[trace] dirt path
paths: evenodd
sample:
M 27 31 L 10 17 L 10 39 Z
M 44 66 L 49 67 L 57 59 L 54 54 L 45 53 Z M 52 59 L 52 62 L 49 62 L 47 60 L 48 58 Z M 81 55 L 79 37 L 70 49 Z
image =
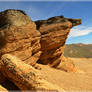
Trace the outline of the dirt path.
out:
M 54 84 L 56 84 L 62 88 L 68 91 L 92 91 L 92 59 L 77 59 L 73 58 L 74 62 L 78 68 L 79 68 L 84 72 L 78 73 L 69 73 L 65 72 L 55 69 L 48 67 L 50 66 L 45 66 L 41 65 L 42 68 L 41 73 L 42 75 L 43 73 L 44 78 L 50 82 Z

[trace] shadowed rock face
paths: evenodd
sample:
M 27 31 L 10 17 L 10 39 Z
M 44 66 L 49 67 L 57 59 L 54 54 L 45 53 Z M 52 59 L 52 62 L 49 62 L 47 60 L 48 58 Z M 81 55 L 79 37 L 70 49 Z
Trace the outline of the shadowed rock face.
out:
M 4 11 L 0 13 L 0 27 L 4 27 L 8 25 L 22 26 L 25 25 L 31 21 L 30 18 L 31 17 L 28 17 L 24 11 L 18 10 L 11 9 Z
M 72 23 L 72 27 L 75 26 L 82 24 L 81 23 L 81 19 L 73 19 L 65 18 Z
M 64 56 L 64 49 L 65 43 L 71 28 L 74 26 L 82 24 L 81 23 L 81 19 L 74 19 L 64 18 L 64 16 L 56 16 L 58 17 L 54 17 L 47 19 L 49 20 L 35 21 L 38 31 L 39 30 L 41 34 L 41 47 L 42 53 L 40 59 L 40 63 L 47 64 L 53 67 L 57 67 L 58 69 L 58 65 L 60 69 L 61 65 L 60 67 L 61 63 L 67 61 Z M 74 68 L 74 66 L 71 67 Z
M 19 10 L 13 10 L 9 9 L 11 10 L 7 10 L 0 13 L 0 56 L 4 54 L 9 53 L 14 55 L 18 57 L 26 63 L 34 65 L 39 58 L 41 53 L 40 48 L 41 48 L 40 43 L 40 31 L 39 33 L 36 29 L 36 25 L 35 24 L 23 11 Z
M 67 21 L 72 23 L 72 27 L 75 26 L 82 24 L 81 23 L 81 19 L 74 19 L 68 18 L 64 18 L 64 16 L 56 16 L 51 18 L 50 18 L 46 20 L 41 20 L 35 21 L 38 31 L 39 30 L 41 26 L 46 25 L 52 24 L 63 23 L 67 22 Z

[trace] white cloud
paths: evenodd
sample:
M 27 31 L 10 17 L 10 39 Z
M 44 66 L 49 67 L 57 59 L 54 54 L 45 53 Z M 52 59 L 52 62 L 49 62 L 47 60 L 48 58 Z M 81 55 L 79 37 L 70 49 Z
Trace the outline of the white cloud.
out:
M 90 34 L 92 31 L 92 27 L 80 26 L 81 27 L 76 27 L 72 29 L 71 30 L 70 35 L 69 33 L 69 38 L 74 37 L 82 36 Z

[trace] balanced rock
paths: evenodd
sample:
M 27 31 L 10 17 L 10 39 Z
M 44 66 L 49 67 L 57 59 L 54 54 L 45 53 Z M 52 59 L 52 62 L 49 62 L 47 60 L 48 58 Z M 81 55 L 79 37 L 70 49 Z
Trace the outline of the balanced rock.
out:
M 11 81 L 20 89 L 24 91 L 25 90 L 38 91 L 36 92 L 42 91 L 40 92 L 49 91 L 58 91 L 56 92 L 60 91 L 59 92 L 63 91 L 63 89 L 59 87 L 48 82 L 42 78 L 42 76 L 39 71 L 35 69 L 31 66 L 27 64 L 26 64 L 23 62 L 18 58 L 9 54 L 6 54 L 2 56 L 1 59 L 1 64 L 0 64 L 3 75 L 9 79 Z
M 43 64 L 49 65 L 53 67 L 58 67 L 59 65 L 59 69 L 61 64 L 62 65 L 62 62 L 66 62 L 67 61 L 65 57 L 64 56 L 64 51 L 65 43 L 71 28 L 74 26 L 81 24 L 81 19 L 76 19 L 64 18 L 64 16 L 58 16 L 50 18 L 47 20 L 43 20 L 35 21 L 37 28 L 37 30 L 39 30 L 41 34 L 41 43 L 40 41 L 42 53 L 40 59 L 40 61 L 39 62 Z M 74 68 L 73 64 L 71 68 Z M 69 63 L 70 65 L 73 63 Z M 62 66 L 61 65 L 61 68 L 62 70 Z
M 23 11 L 19 10 L 9 9 L 11 10 L 7 10 L 0 13 L 0 57 L 4 54 L 9 53 L 18 57 L 23 61 L 26 63 L 33 65 L 35 65 L 35 64 L 39 58 L 41 53 L 40 47 L 41 49 L 40 42 L 40 36 L 41 38 L 40 32 L 36 30 L 36 26 L 35 24 Z

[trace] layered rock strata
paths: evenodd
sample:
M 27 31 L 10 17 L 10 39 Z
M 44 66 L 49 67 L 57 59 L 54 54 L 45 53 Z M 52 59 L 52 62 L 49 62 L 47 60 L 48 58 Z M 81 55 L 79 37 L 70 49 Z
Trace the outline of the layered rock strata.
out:
M 33 65 L 35 65 L 35 64 L 39 58 L 41 53 L 40 47 L 41 49 L 40 42 L 40 36 L 41 38 L 40 32 L 36 30 L 36 26 L 35 24 L 23 11 L 19 10 L 7 10 L 0 13 L 0 57 L 4 54 L 9 53 L 18 57 L 23 61 L 26 63 Z
M 39 68 L 40 67 L 36 66 L 38 62 L 42 64 L 49 65 L 52 67 L 64 70 L 65 71 L 76 71 L 75 66 L 72 61 L 64 57 L 64 51 L 65 43 L 71 28 L 74 26 L 81 24 L 81 19 L 75 19 L 65 18 L 62 16 L 53 17 L 46 20 L 37 21 L 33 22 L 23 11 L 19 10 L 10 9 L 2 12 L 0 12 L 0 84 L 6 80 L 8 79 L 9 80 L 16 85 L 19 89 L 24 90 L 57 90 L 61 91 L 62 89 L 48 82 L 41 77 L 40 78 L 39 72 L 32 67 L 33 65 L 35 68 Z M 2 87 L 0 88 L 1 90 L 2 88 Z
M 64 56 L 64 51 L 65 43 L 71 28 L 73 27 L 81 24 L 81 19 L 76 19 L 64 18 L 64 16 L 56 16 L 58 17 L 54 17 L 47 19 L 49 20 L 45 20 L 35 21 L 37 28 L 37 30 L 39 30 L 41 34 L 41 43 L 40 41 L 42 53 L 40 59 L 40 61 L 39 62 L 43 64 L 46 64 L 47 66 L 47 64 L 53 67 L 58 67 L 59 65 L 59 69 L 61 64 L 61 63 L 66 61 L 65 57 Z M 74 67 L 73 65 L 72 69 Z
M 52 84 L 48 82 L 41 77 L 41 75 L 38 70 L 36 70 L 31 66 L 27 64 L 26 64 L 23 62 L 18 58 L 9 54 L 6 54 L 2 56 L 1 60 L 1 64 L 0 64 L 3 75 L 5 76 L 11 81 L 18 87 L 22 90 L 24 91 L 24 90 L 28 91 L 26 90 L 31 90 L 32 92 L 32 90 L 36 92 L 37 92 L 41 91 L 39 92 L 52 91 L 58 91 L 56 92 L 60 91 L 59 92 L 63 91 L 63 89 L 58 87 L 58 86 Z

